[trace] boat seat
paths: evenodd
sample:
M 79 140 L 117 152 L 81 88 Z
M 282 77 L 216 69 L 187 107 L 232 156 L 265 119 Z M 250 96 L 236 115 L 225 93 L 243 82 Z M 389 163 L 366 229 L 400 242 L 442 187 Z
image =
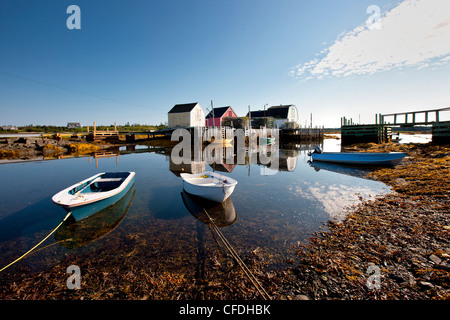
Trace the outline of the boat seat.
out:
M 97 182 L 110 182 L 121 181 L 124 179 L 120 178 L 102 178 L 96 181 Z
M 195 183 L 194 181 L 192 182 L 197 185 L 211 186 L 218 185 L 222 185 L 223 183 L 224 182 L 216 178 L 191 178 L 193 180 L 195 179 Z

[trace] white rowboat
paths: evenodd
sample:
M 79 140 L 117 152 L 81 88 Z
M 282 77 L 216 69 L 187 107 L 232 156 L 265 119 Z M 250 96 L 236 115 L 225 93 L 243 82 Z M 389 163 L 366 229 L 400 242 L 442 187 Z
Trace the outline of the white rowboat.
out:
M 183 180 L 183 188 L 187 193 L 220 203 L 224 201 L 232 194 L 237 183 L 237 181 L 229 177 L 210 171 L 206 171 L 198 174 L 181 173 L 180 175 Z
M 59 192 L 52 197 L 52 201 L 56 204 L 62 206 L 66 211 L 70 211 L 76 220 L 84 219 L 87 215 L 101 210 L 113 204 L 122 198 L 132 186 L 134 180 L 135 172 L 110 172 L 108 173 L 100 173 L 75 184 Z

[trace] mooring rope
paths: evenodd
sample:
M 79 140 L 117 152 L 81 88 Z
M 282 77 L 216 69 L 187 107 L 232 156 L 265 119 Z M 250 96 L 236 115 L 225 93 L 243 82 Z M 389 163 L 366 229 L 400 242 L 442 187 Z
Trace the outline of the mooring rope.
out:
M 225 237 L 219 229 L 212 218 L 209 215 L 205 209 L 203 208 L 204 211 L 212 225 L 214 229 L 230 253 L 250 280 L 257 290 L 260 293 L 264 300 L 271 300 L 270 296 L 265 290 L 258 280 L 249 269 L 246 264 L 242 260 L 232 246 Z
M 66 216 L 55 229 L 54 229 L 42 240 L 32 248 L 24 254 L 12 262 L 1 269 L 0 268 L 0 272 L 1 272 L 17 262 L 24 258 L 28 255 L 36 248 L 40 245 L 54 233 L 68 218 L 71 214 L 71 212 L 69 212 Z

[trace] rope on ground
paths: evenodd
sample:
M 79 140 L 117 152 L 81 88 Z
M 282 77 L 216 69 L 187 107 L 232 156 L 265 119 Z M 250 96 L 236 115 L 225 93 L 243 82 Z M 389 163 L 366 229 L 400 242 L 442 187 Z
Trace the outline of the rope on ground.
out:
M 0 272 L 4 271 L 6 269 L 17 262 L 24 258 L 28 255 L 36 248 L 40 245 L 58 229 L 68 218 L 71 214 L 71 212 L 69 212 L 60 224 L 52 231 L 41 241 L 28 251 L 24 254 L 12 262 L 1 269 L 0 268 Z
M 271 300 L 270 296 L 265 290 L 258 280 L 249 269 L 239 256 L 232 246 L 227 240 L 217 226 L 214 221 L 209 215 L 205 209 L 203 209 L 209 220 L 214 229 L 230 253 L 236 261 L 247 276 L 252 283 L 263 298 L 265 300 Z

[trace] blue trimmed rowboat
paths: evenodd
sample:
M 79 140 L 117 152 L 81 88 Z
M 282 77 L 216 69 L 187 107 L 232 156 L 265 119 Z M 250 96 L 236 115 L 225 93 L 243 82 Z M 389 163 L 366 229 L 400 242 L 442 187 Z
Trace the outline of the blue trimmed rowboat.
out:
M 372 153 L 370 152 L 323 152 L 319 153 L 313 152 L 311 155 L 313 161 L 326 162 L 345 164 L 354 165 L 377 166 L 394 166 L 400 163 L 402 159 L 406 156 L 406 153 L 398 152 L 379 153 L 377 152 Z
M 238 182 L 232 178 L 219 174 L 215 172 L 205 171 L 205 172 L 198 174 L 181 173 L 180 175 L 183 181 L 183 187 L 186 192 L 192 195 L 198 196 L 206 199 L 220 203 L 224 201 L 233 193 L 234 189 Z
M 132 187 L 134 180 L 135 172 L 109 172 L 107 173 L 100 173 L 73 185 L 59 192 L 52 197 L 52 201 L 56 204 L 62 206 L 67 212 L 71 212 L 74 218 L 79 221 L 94 213 L 104 209 L 119 201 L 128 191 Z

